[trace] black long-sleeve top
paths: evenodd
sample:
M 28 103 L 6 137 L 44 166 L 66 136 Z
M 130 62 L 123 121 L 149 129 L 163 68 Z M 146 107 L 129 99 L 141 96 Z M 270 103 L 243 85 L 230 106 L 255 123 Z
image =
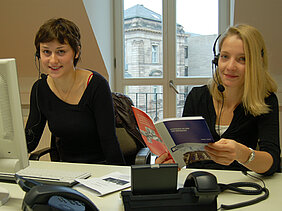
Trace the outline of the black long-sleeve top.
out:
M 124 164 L 124 160 L 115 132 L 115 122 L 112 98 L 110 89 L 108 83 L 105 78 L 93 70 L 93 75 L 80 100 L 77 105 L 69 104 L 58 98 L 51 90 L 47 83 L 47 76 L 35 82 L 32 88 L 30 102 L 30 111 L 25 131 L 28 149 L 29 153 L 37 147 L 47 121 L 50 130 L 52 134 L 59 138 L 58 150 L 62 161 L 67 162 L 93 163 Z
M 273 93 L 265 99 L 266 104 L 270 106 L 271 111 L 269 113 L 261 115 L 255 117 L 250 114 L 246 114 L 242 104 L 237 106 L 233 113 L 233 118 L 227 130 L 220 136 L 218 134 L 215 129 L 216 119 L 216 114 L 212 98 L 207 85 L 200 87 L 194 87 L 188 95 L 184 107 L 183 116 L 203 116 L 205 119 L 208 125 L 214 140 L 217 141 L 221 138 L 232 139 L 251 148 L 256 149 L 257 145 L 259 146 L 259 150 L 268 152 L 273 158 L 273 164 L 271 167 L 264 175 L 270 175 L 279 170 L 280 168 L 280 152 L 279 127 L 279 110 L 277 96 Z M 236 161 L 228 166 L 218 164 L 211 160 L 209 161 L 201 161 L 189 164 L 188 168 L 205 168 L 233 170 L 245 170 L 247 169 Z

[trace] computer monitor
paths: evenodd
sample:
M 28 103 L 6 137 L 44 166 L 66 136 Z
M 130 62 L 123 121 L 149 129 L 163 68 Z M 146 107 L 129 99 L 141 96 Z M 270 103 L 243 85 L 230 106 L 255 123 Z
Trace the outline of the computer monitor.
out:
M 0 59 L 0 179 L 4 177 L 6 180 L 10 175 L 13 180 L 16 172 L 28 166 L 29 165 L 27 149 L 22 116 L 20 99 L 16 63 L 15 58 L 9 58 L 7 59 Z

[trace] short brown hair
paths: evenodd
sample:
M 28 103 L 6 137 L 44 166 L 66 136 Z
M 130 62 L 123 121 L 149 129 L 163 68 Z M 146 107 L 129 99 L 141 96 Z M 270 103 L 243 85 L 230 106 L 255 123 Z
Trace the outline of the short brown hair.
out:
M 54 19 L 50 19 L 43 24 L 39 29 L 35 37 L 35 42 L 34 42 L 36 49 L 36 51 L 39 55 L 40 49 L 40 43 L 44 43 L 53 41 L 54 40 L 58 40 L 58 42 L 62 44 L 66 44 L 66 42 L 70 45 L 76 56 L 78 52 L 79 53 L 77 58 L 74 58 L 74 65 L 75 67 L 80 57 L 81 42 L 80 41 L 80 31 L 79 29 L 73 22 L 63 18 L 52 18 Z

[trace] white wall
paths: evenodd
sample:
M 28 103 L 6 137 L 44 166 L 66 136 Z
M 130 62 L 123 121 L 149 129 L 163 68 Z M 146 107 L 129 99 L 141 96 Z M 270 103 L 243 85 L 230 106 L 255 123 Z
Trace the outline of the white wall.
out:
M 263 0 L 235 0 L 235 15 L 234 20 L 235 24 L 238 23 L 246 23 L 254 26 L 259 29 L 263 36 L 265 40 L 269 58 L 269 71 L 276 81 L 279 87 L 278 96 L 280 102 L 280 106 L 282 106 L 282 61 L 281 57 L 282 41 L 281 42 L 282 34 L 282 11 L 282 0 L 273 0 L 269 1 Z
M 113 19 L 112 4 L 113 4 L 112 0 L 83 0 L 84 5 L 90 22 L 98 44 L 107 70 L 109 75 L 109 82 L 111 85 L 114 83 L 113 74 L 114 69 L 113 62 L 114 55 L 113 35 L 114 34 L 113 29 Z
M 89 21 L 83 0 L 29 0 L 25 1 L 19 0 L 1 0 L 0 13 L 0 23 L 1 27 L 0 38 L 0 58 L 7 58 L 9 57 L 16 58 L 20 88 L 21 100 L 23 112 L 24 120 L 26 120 L 29 110 L 29 99 L 31 87 L 35 80 L 37 80 L 38 74 L 34 61 L 34 52 L 35 54 L 34 39 L 35 35 L 40 26 L 48 19 L 56 17 L 63 17 L 73 21 L 77 24 L 81 32 L 82 51 L 81 60 L 78 64 L 78 67 L 92 69 L 98 72 L 108 79 L 108 73 L 105 65 L 97 41 L 93 32 L 93 24 Z M 113 33 L 103 30 L 103 25 L 110 27 L 110 9 L 109 5 L 112 0 L 94 0 L 96 4 L 101 3 L 95 7 L 95 13 L 105 17 L 97 19 L 97 33 L 99 36 L 99 41 L 104 39 L 100 38 L 105 36 L 105 43 L 112 39 L 107 37 Z M 48 134 L 44 133 L 40 145 L 37 149 L 49 145 L 50 139 L 50 133 L 46 130 Z M 112 52 L 111 48 L 104 45 L 102 51 Z M 101 35 L 103 33 L 106 35 Z
M 282 39 L 282 1 L 280 0 L 268 0 L 270 1 L 262 0 L 235 0 L 234 23 L 246 23 L 254 26 L 259 29 L 263 36 L 265 40 L 269 58 L 269 70 L 274 79 L 278 85 L 278 91 L 277 95 L 278 97 L 280 110 L 279 114 L 280 124 L 280 144 L 282 150 L 282 59 L 281 55 L 282 43 L 281 39 Z

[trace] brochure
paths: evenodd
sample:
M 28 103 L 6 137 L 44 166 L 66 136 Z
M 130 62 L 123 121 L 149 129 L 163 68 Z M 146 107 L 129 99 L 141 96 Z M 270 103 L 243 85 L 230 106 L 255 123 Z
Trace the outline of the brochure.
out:
M 76 179 L 76 181 L 85 186 L 89 188 L 94 190 L 99 193 L 99 196 L 103 196 L 107 194 L 121 190 L 127 188 L 131 186 L 130 177 L 129 175 L 123 174 L 119 172 L 114 172 L 99 178 L 78 179 Z
M 204 146 L 211 142 L 215 142 L 210 132 L 206 122 L 204 118 L 200 116 L 186 117 L 164 119 L 160 121 L 153 123 L 152 119 L 143 111 L 137 108 L 132 106 L 133 111 L 139 127 L 142 137 L 146 144 L 155 155 L 159 156 L 166 152 L 167 152 L 172 159 L 178 164 L 180 168 L 187 166 L 191 163 L 197 161 L 210 159 L 208 155 L 204 150 Z

